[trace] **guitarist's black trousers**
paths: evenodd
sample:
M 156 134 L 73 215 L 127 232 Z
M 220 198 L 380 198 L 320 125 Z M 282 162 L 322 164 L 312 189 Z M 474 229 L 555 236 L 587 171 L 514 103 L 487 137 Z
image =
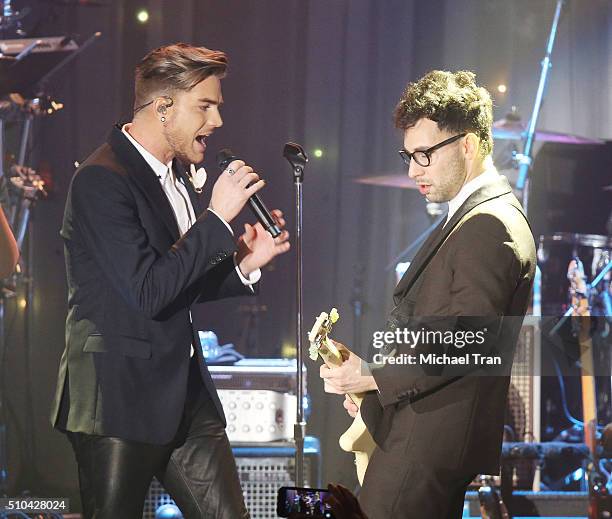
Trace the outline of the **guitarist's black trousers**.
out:
M 437 468 L 425 463 L 411 462 L 406 458 L 406 452 L 396 452 L 396 448 L 385 452 L 377 447 L 368 465 L 363 486 L 359 495 L 359 500 L 369 519 L 462 519 L 466 488 L 477 475 L 459 470 L 450 470 L 442 467 Z M 406 463 L 398 471 L 398 459 L 406 459 Z

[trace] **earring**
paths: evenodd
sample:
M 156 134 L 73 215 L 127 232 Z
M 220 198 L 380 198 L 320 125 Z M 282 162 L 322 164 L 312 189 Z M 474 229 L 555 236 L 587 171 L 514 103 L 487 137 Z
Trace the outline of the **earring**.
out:
M 161 120 L 162 123 L 165 123 L 166 119 L 163 115 L 160 120 Z

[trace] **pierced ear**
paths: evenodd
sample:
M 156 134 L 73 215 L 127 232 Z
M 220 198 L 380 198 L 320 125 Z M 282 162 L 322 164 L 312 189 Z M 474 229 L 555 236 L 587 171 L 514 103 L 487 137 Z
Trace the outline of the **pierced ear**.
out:
M 173 104 L 173 99 L 168 96 L 160 96 L 155 99 L 154 104 L 155 111 L 160 114 L 165 115 L 167 111 Z

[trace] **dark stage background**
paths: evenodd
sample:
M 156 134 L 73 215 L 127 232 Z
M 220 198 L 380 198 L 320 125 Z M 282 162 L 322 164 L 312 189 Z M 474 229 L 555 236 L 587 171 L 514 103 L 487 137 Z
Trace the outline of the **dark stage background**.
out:
M 66 108 L 38 125 L 35 166 L 51 173 L 52 194 L 36 208 L 33 223 L 35 297 L 30 378 L 31 404 L 27 400 L 22 318 L 13 301 L 8 308 L 7 398 L 10 405 L 9 451 L 11 496 L 26 488 L 58 495 L 75 495 L 77 473 L 67 441 L 48 424 L 48 410 L 55 386 L 56 370 L 63 347 L 66 291 L 62 244 L 58 232 L 74 161 L 83 159 L 104 140 L 113 122 L 129 119 L 132 103 L 132 69 L 145 52 L 161 44 L 184 41 L 226 51 L 230 57 L 230 73 L 223 83 L 225 125 L 211 138 L 206 162 L 210 177 L 215 175 L 214 152 L 227 144 L 252 163 L 268 182 L 264 195 L 269 206 L 282 208 L 294 225 L 292 175 L 281 151 L 285 141 L 301 142 L 312 157 L 305 173 L 304 260 L 305 328 L 319 312 L 337 305 L 341 316 L 335 337 L 365 355 L 372 332 L 384 324 L 395 276 L 384 267 L 430 224 L 423 200 L 417 192 L 354 184 L 356 176 L 401 172 L 401 136 L 392 126 L 392 110 L 405 84 L 433 68 L 475 70 L 481 83 L 493 90 L 501 82 L 509 86 L 507 94 L 494 93 L 497 119 L 515 104 L 525 120 L 529 118 L 555 5 L 554 0 L 222 0 L 153 0 L 111 1 L 107 7 L 68 7 L 52 9 L 47 2 L 23 2 L 40 14 L 35 35 L 79 34 L 83 39 L 100 30 L 103 36 L 61 75 L 52 81 L 51 90 Z M 612 138 L 612 4 L 607 0 L 569 1 L 559 29 L 548 92 L 538 127 L 601 138 Z M 283 255 L 264 274 L 258 298 L 234 300 L 203 307 L 196 317 L 199 327 L 216 330 L 222 343 L 233 342 L 247 355 L 276 356 L 294 341 L 294 254 Z M 324 395 L 316 366 L 308 361 L 308 385 L 314 407 L 307 431 L 323 440 L 323 481 L 338 481 L 350 487 L 355 482 L 352 460 L 338 449 L 337 438 L 349 423 L 339 397 Z M 601 233 L 611 205 L 609 195 L 593 215 L 593 232 Z M 582 169 L 579 161 L 574 169 L 586 187 L 592 184 L 593 163 Z M 364 302 L 364 319 L 354 322 L 351 303 L 356 297 Z M 143 6 L 152 14 L 147 25 L 138 24 L 134 13 Z M 598 169 L 596 177 L 612 182 L 609 153 L 605 170 Z M 324 150 L 321 159 L 311 155 L 315 147 Z M 361 344 L 354 344 L 356 332 L 361 334 Z

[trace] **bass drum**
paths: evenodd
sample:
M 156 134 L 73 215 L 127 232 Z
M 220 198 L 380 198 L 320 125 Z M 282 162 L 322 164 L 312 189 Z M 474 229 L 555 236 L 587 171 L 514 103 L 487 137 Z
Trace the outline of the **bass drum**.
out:
M 554 234 L 540 236 L 537 254 L 538 258 L 538 263 L 542 273 L 541 296 L 543 316 L 562 316 L 568 307 L 570 299 L 569 294 L 569 282 L 567 278 L 568 263 L 576 256 L 582 261 L 588 283 L 591 283 L 604 266 L 609 262 L 612 249 L 612 238 L 607 236 L 587 234 L 561 233 Z M 609 289 L 610 271 L 602 283 L 598 288 L 599 292 Z

